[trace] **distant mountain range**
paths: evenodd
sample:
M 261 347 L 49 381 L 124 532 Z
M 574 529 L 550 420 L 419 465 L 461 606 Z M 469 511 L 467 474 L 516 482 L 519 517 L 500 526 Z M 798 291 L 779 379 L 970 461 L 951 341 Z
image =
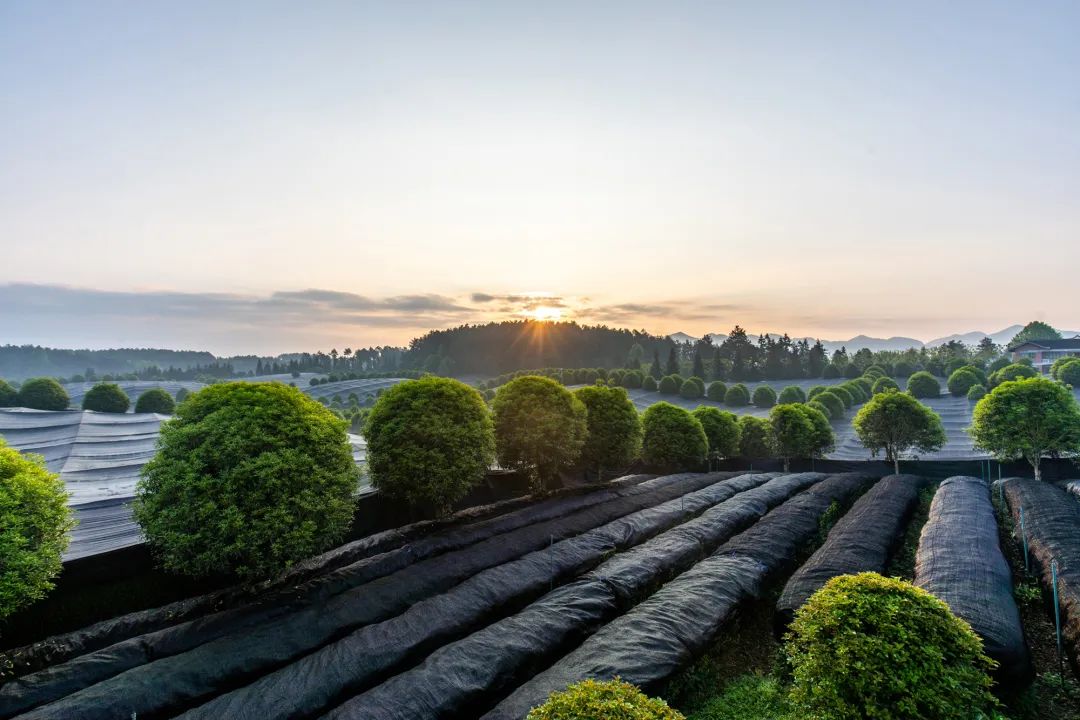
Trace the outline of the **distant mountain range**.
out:
M 975 345 L 985 337 L 990 337 L 996 344 L 1005 346 L 1024 326 L 1017 324 L 993 333 L 988 333 L 977 331 L 951 335 L 924 342 L 913 338 L 896 336 L 887 338 L 877 338 L 864 335 L 859 335 L 847 340 L 821 340 L 827 352 L 831 352 L 842 347 L 846 348 L 849 353 L 865 348 L 875 352 L 880 351 L 901 351 L 911 348 L 933 348 L 957 339 L 968 345 Z M 696 342 L 698 338 L 682 332 L 677 332 L 667 336 L 677 342 Z M 728 336 L 723 333 L 709 333 L 715 345 L 722 343 Z M 1062 330 L 1061 337 L 1070 338 L 1080 334 L 1080 332 Z M 812 344 L 817 339 L 810 337 L 804 338 L 792 338 L 793 342 L 805 339 Z M 759 335 L 747 335 L 751 342 L 757 343 Z M 783 336 L 783 333 L 771 333 L 773 337 Z

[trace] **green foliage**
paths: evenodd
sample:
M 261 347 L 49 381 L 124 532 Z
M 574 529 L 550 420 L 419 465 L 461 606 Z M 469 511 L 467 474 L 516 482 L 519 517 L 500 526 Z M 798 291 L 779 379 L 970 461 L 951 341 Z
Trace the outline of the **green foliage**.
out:
M 757 459 L 769 458 L 774 456 L 771 440 L 771 430 L 768 419 L 759 418 L 748 415 L 739 417 L 740 435 L 740 446 L 739 455 L 744 458 Z
M 0 437 L 0 620 L 41 598 L 53 587 L 52 579 L 60 573 L 62 555 L 68 544 L 67 533 L 74 525 L 64 486 L 58 475 L 48 471 L 42 456 L 31 454 L 23 455 L 11 448 Z
M 1036 479 L 1041 479 L 1041 459 L 1045 456 L 1069 456 L 1080 454 L 1080 407 L 1073 395 L 1064 385 L 1045 378 L 1033 377 L 1003 382 L 976 404 L 970 431 L 977 447 L 987 451 L 1000 461 L 1006 461 L 1024 458 L 1032 465 Z
M 886 377 L 881 377 L 874 382 L 872 394 L 875 395 L 888 391 L 892 391 L 899 390 L 899 386 L 892 378 Z
M 681 397 L 685 399 L 697 399 L 702 398 L 705 394 L 705 388 L 704 381 L 695 376 L 687 379 L 682 384 L 679 391 Z
M 525 720 L 684 720 L 684 716 L 670 707 L 662 699 L 646 697 L 637 687 L 622 681 L 617 677 L 609 681 L 600 681 L 589 679 L 570 685 L 566 690 L 553 693 L 544 704 L 531 710 Z
M 581 453 L 581 462 L 586 466 L 599 471 L 605 468 L 621 468 L 630 464 L 639 454 L 642 441 L 642 429 L 639 414 L 623 388 L 606 388 L 599 386 L 586 386 L 575 391 L 574 395 L 585 406 L 587 413 L 587 433 Z
M 789 404 L 775 406 L 771 411 L 769 422 L 771 432 L 770 443 L 776 454 L 784 460 L 784 468 L 787 472 L 791 458 L 810 457 L 819 457 L 832 449 L 835 445 L 835 437 L 827 418 L 819 411 L 804 404 Z
M 740 407 L 748 405 L 750 401 L 750 396 L 747 388 L 743 383 L 738 383 L 728 388 L 725 394 L 724 401 L 726 405 L 734 407 Z
M 726 685 L 720 695 L 711 700 L 700 710 L 690 715 L 688 720 L 796 720 L 791 714 L 787 689 L 773 677 L 757 675 L 745 675 Z
M 933 375 L 926 371 L 920 371 L 911 375 L 908 381 L 907 390 L 913 397 L 921 399 L 926 398 L 935 398 L 940 396 L 941 390 L 940 382 Z
M 670 395 L 676 394 L 680 389 L 680 385 L 675 376 L 669 375 L 662 378 L 659 383 L 658 389 L 661 394 Z
M 863 371 L 862 376 L 868 376 L 886 377 L 890 375 L 890 374 L 886 368 L 878 364 L 874 364 L 869 366 Z
M 2 379 L 0 379 L 0 407 L 12 407 L 17 405 L 18 393 L 9 383 Z
M 912 363 L 901 360 L 894 364 L 893 369 L 892 376 L 901 378 L 910 376 L 915 372 L 915 368 Z
M 725 383 L 719 380 L 709 383 L 707 390 L 707 395 L 708 399 L 717 402 L 723 402 L 727 391 L 727 387 Z
M 537 376 L 526 376 L 514 380 L 499 388 L 493 403 L 496 445 L 499 462 L 504 468 L 513 468 L 527 476 L 535 492 L 545 491 L 562 471 L 571 467 L 577 462 L 587 435 L 587 412 L 584 405 L 567 389 L 551 379 Z
M 1038 377 L 1039 373 L 1031 366 L 1024 363 L 1012 363 L 1001 369 L 994 372 L 988 380 L 989 387 L 993 388 L 1005 382 L 1026 378 Z
M 130 401 L 127 395 L 118 385 L 113 383 L 101 382 L 93 386 L 86 394 L 83 399 L 82 408 L 86 410 L 109 413 L 125 413 L 130 406 Z
M 1060 368 L 1056 377 L 1060 381 L 1075 388 L 1080 386 L 1080 359 L 1073 358 Z
M 824 367 L 822 375 L 823 379 L 837 379 L 843 376 L 842 370 L 836 365 L 830 363 Z
M 1048 324 L 1040 321 L 1031 321 L 1010 341 L 1009 346 L 1012 347 L 1028 341 L 1054 339 L 1061 339 L 1061 333 Z
M 828 417 L 832 419 L 840 419 L 844 417 L 845 408 L 842 400 L 830 389 L 818 394 L 814 399 L 814 401 L 823 405 L 828 409 Z
M 845 383 L 839 386 L 848 392 L 853 400 L 853 404 L 860 404 L 867 401 L 872 395 L 864 390 L 863 386 L 856 381 L 852 380 Z
M 796 716 L 810 720 L 861 720 L 865 718 L 912 720 L 927 718 L 968 718 L 995 713 L 998 704 L 990 692 L 992 662 L 983 654 L 982 644 L 968 624 L 952 615 L 946 603 L 902 580 L 885 578 L 872 572 L 834 577 L 798 611 L 788 636 L 786 649 L 793 677 L 791 700 Z
M 43 377 L 26 380 L 20 387 L 17 400 L 18 406 L 28 408 L 53 411 L 66 410 L 71 402 L 66 390 L 53 378 Z
M 862 374 L 859 369 L 854 363 L 849 363 L 851 364 L 846 365 L 843 372 L 843 377 L 850 379 L 854 379 L 860 377 Z
M 264 578 L 333 545 L 344 535 L 352 519 L 358 474 L 345 433 L 346 423 L 298 390 L 279 383 L 234 382 L 211 385 L 181 402 L 173 419 L 162 423 L 157 455 L 143 468 L 133 509 L 149 545 L 166 569 L 188 575 L 233 574 L 249 580 Z
M 857 384 L 863 389 L 865 397 L 868 399 L 873 393 L 873 383 L 870 379 L 863 377 L 852 379 L 851 382 Z
M 142 393 L 137 400 L 135 408 L 135 412 L 140 413 L 155 413 L 169 415 L 173 413 L 176 404 L 170 394 L 161 388 L 153 388 Z
M 369 412 L 362 431 L 368 444 L 368 465 L 373 484 L 385 496 L 437 515 L 444 515 L 483 478 L 495 455 L 494 425 L 481 395 L 474 389 L 456 380 L 431 376 L 396 384 L 381 395 Z
M 809 406 L 819 411 L 822 415 L 828 419 L 832 419 L 830 408 L 824 404 L 819 402 L 816 400 L 811 400 L 806 403 Z
M 807 394 L 807 401 L 813 400 L 820 394 L 829 390 L 830 388 L 829 386 L 817 385 L 810 388 Z
M 788 386 L 783 389 L 779 395 L 777 402 L 780 404 L 804 403 L 808 400 L 806 394 L 797 386 Z
M 1002 355 L 991 362 L 987 368 L 987 372 L 991 374 L 1011 364 L 1012 362 L 1010 356 L 1006 355 Z
M 642 384 L 642 389 L 646 391 L 653 392 L 658 391 L 658 384 L 652 375 L 648 375 L 643 379 Z
M 723 458 L 733 457 L 739 454 L 741 431 L 737 416 L 732 413 L 707 406 L 700 406 L 691 413 L 700 422 L 705 432 L 708 442 L 709 454 Z
M 845 409 L 852 407 L 855 403 L 855 399 L 849 391 L 842 385 L 830 387 L 829 392 L 839 397 L 844 405 Z
M 181 388 L 176 394 L 176 402 L 177 404 L 181 403 L 189 397 L 190 393 L 187 388 Z
M 967 394 L 967 399 L 972 402 L 977 402 L 987 395 L 987 390 L 985 386 L 981 385 L 974 385 L 969 390 Z
M 971 367 L 967 358 L 963 357 L 953 357 L 945 365 L 945 372 L 947 376 L 950 376 L 962 367 Z
M 777 404 L 777 394 L 769 385 L 760 385 L 753 391 L 752 401 L 755 406 L 761 408 L 770 408 Z
M 855 432 L 861 443 L 876 457 L 879 452 L 884 452 L 885 458 L 896 466 L 901 455 L 913 449 L 923 452 L 932 452 L 941 448 L 947 440 L 939 415 L 911 395 L 893 390 L 889 390 L 876 395 L 860 409 L 853 421 Z
M 666 402 L 659 402 L 646 409 L 642 416 L 643 434 L 642 459 L 650 466 L 666 471 L 695 470 L 700 467 L 708 452 L 708 440 L 701 422 L 688 411 Z
M 624 388 L 635 389 L 641 388 L 645 378 L 641 371 L 635 369 L 624 373 L 620 383 Z

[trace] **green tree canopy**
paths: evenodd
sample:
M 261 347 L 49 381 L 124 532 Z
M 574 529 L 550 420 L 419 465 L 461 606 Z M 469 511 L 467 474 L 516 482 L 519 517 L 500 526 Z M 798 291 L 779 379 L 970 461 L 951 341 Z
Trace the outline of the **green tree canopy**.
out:
M 717 402 L 723 402 L 726 394 L 727 388 L 726 384 L 721 381 L 717 380 L 709 383 L 707 390 L 707 395 L 708 399 Z
M 642 457 L 646 464 L 665 472 L 699 469 L 708 454 L 708 441 L 703 426 L 690 412 L 666 402 L 660 402 L 650 406 L 642 415 L 643 433 Z
M 638 457 L 642 442 L 642 429 L 640 416 L 623 388 L 607 388 L 600 386 L 588 386 L 576 390 L 574 394 L 587 410 L 587 433 L 581 454 L 581 461 L 585 466 L 600 472 L 604 469 L 618 469 L 626 467 Z
M 830 419 L 840 419 L 844 417 L 845 408 L 842 400 L 830 389 L 826 391 L 818 394 L 814 397 L 814 401 L 828 408 Z
M 476 390 L 456 380 L 430 376 L 396 384 L 380 396 L 368 414 L 362 430 L 368 444 L 368 462 L 373 485 L 388 497 L 408 503 L 411 507 L 443 516 L 476 485 L 482 481 L 495 456 L 494 426 L 484 400 Z
M 208 386 L 179 405 L 174 419 L 162 422 L 157 455 L 143 468 L 133 511 L 151 549 L 167 570 L 195 576 L 226 573 L 250 580 L 268 577 L 339 542 L 351 523 L 358 477 L 344 421 L 295 388 L 278 383 L 233 382 Z
M 972 386 L 980 384 L 979 379 L 973 368 L 965 366 L 953 371 L 947 381 L 947 386 L 951 394 L 956 397 L 965 396 Z
M 783 459 L 785 473 L 789 471 L 791 458 L 810 457 L 819 457 L 832 449 L 835 444 L 835 436 L 827 419 L 817 410 L 804 404 L 785 404 L 774 407 L 770 413 L 769 423 L 771 434 L 771 445 L 776 455 Z M 820 416 L 820 420 L 816 422 L 814 415 Z
M 0 379 L 0 407 L 12 407 L 17 405 L 18 399 L 18 393 L 9 383 L 2 379 Z
M 913 397 L 921 399 L 926 398 L 935 398 L 940 396 L 941 390 L 940 382 L 930 373 L 926 371 L 920 371 L 911 375 L 908 381 L 907 390 Z
M 65 390 L 55 378 L 43 377 L 28 379 L 22 384 L 18 393 L 18 406 L 34 409 L 55 411 L 66 410 L 70 404 L 70 398 Z
M 806 394 L 797 386 L 792 385 L 784 388 L 781 392 L 778 399 L 779 404 L 805 403 L 807 399 Z
M 0 620 L 42 598 L 53 586 L 52 580 L 60 573 L 62 555 L 68 544 L 67 533 L 75 524 L 67 502 L 67 493 L 59 476 L 46 470 L 44 458 L 33 454 L 23 455 L 11 448 L 0 437 Z
M 1022 330 L 1017 333 L 1010 342 L 1008 346 L 1013 347 L 1028 341 L 1055 339 L 1061 339 L 1061 333 L 1045 322 L 1039 321 L 1031 321 Z
M 616 678 L 602 681 L 587 679 L 573 684 L 562 691 L 553 693 L 542 705 L 534 708 L 528 713 L 526 720 L 684 720 L 684 716 L 672 708 L 662 699 L 648 697 L 635 686 Z
M 891 377 L 879 377 L 874 383 L 872 393 L 875 395 L 884 392 L 894 390 L 898 390 L 899 388 L 898 384 Z
M 746 386 L 742 383 L 738 383 L 727 388 L 724 401 L 726 405 L 734 407 L 740 407 L 748 405 L 750 401 L 750 395 Z
M 493 403 L 496 445 L 499 462 L 503 467 L 515 469 L 528 477 L 534 490 L 540 492 L 546 490 L 562 471 L 574 465 L 579 458 L 587 435 L 587 412 L 584 405 L 568 390 L 551 379 L 537 376 L 524 376 L 504 385 L 498 390 Z
M 982 385 L 976 385 L 971 387 L 967 394 L 967 399 L 972 402 L 976 402 L 982 399 L 987 393 L 986 387 Z
M 1013 363 L 994 372 L 990 377 L 988 381 L 990 387 L 995 387 L 1005 382 L 1026 378 L 1035 377 L 1039 375 L 1038 371 L 1028 364 L 1022 363 Z
M 652 375 L 648 375 L 643 379 L 642 384 L 642 389 L 649 392 L 654 392 L 658 390 L 658 386 L 657 382 Z
M 687 379 L 683 382 L 679 390 L 679 395 L 685 399 L 697 399 L 702 398 L 705 394 L 705 389 L 704 382 L 698 377 L 694 376 Z
M 774 406 L 777 401 L 777 394 L 769 385 L 760 385 L 753 391 L 752 401 L 755 406 L 759 408 L 769 408 Z
M 737 416 L 732 413 L 709 406 L 700 406 L 691 413 L 700 422 L 705 432 L 708 442 L 709 454 L 721 458 L 738 457 L 741 432 Z
M 82 408 L 86 410 L 109 413 L 126 413 L 130 405 L 130 400 L 125 392 L 115 383 L 101 382 L 93 386 L 86 394 L 83 399 Z
M 1075 388 L 1080 387 L 1080 359 L 1073 358 L 1070 362 L 1064 364 L 1059 370 L 1057 377 L 1058 380 Z
M 1071 392 L 1062 384 L 1038 376 L 1003 382 L 975 405 L 970 432 L 977 447 L 987 451 L 1001 462 L 1023 458 L 1031 464 L 1036 479 L 1041 480 L 1041 459 L 1047 456 L 1074 456 L 1080 453 L 1080 408 Z
M 774 457 L 774 450 L 771 443 L 771 433 L 769 420 L 748 415 L 739 416 L 740 434 L 740 446 L 739 455 L 744 458 L 751 459 L 762 459 Z
M 676 394 L 680 389 L 680 385 L 675 376 L 669 375 L 663 377 L 660 381 L 658 387 L 660 393 L 668 395 Z
M 894 464 L 894 472 L 899 473 L 899 460 L 902 455 L 914 449 L 923 452 L 934 452 L 944 446 L 946 437 L 940 418 L 936 413 L 909 394 L 896 391 L 887 391 L 875 395 L 859 410 L 853 421 L 855 432 L 861 443 L 876 457 L 879 452 L 883 452 L 886 460 Z

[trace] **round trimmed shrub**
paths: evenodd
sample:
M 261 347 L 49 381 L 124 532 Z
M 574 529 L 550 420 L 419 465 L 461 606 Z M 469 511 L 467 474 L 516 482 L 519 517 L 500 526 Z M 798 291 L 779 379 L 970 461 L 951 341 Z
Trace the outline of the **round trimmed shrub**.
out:
M 157 454 L 143 469 L 132 510 L 153 552 L 167 570 L 194 576 L 230 574 L 250 581 L 274 575 L 298 561 L 335 545 L 347 531 L 353 516 L 358 473 L 346 435 L 346 423 L 299 390 L 279 383 L 217 383 L 195 393 L 178 406 L 175 418 L 162 423 Z M 369 439 L 369 461 L 375 456 Z
M 769 385 L 760 385 L 753 391 L 752 401 L 755 406 L 759 408 L 770 408 L 777 404 L 777 393 Z
M 685 399 L 697 399 L 702 398 L 705 394 L 705 388 L 704 383 L 699 377 L 691 377 L 684 381 L 681 386 L 679 392 L 681 397 Z
M 835 577 L 814 594 L 796 614 L 787 638 L 786 649 L 793 678 L 791 698 L 799 717 L 857 720 L 864 718 L 968 718 L 980 713 L 991 718 L 998 705 L 990 691 L 992 662 L 983 654 L 982 643 L 968 624 L 953 615 L 946 604 L 925 591 L 899 579 L 885 578 L 873 572 Z
M 171 415 L 175 408 L 175 403 L 172 396 L 166 391 L 160 388 L 153 388 L 142 393 L 137 400 L 135 407 L 135 412 L 140 413 L 156 413 L 160 414 Z
M 13 407 L 17 405 L 18 393 L 9 383 L 2 379 L 0 379 L 0 407 Z
M 708 406 L 700 406 L 691 413 L 701 424 L 705 432 L 708 442 L 709 453 L 724 458 L 733 457 L 739 455 L 739 444 L 741 433 L 738 418 L 735 414 Z
M 890 377 L 880 377 L 875 382 L 873 386 L 872 393 L 875 395 L 891 390 L 898 391 L 900 386 Z
M 544 704 L 530 710 L 525 720 L 684 720 L 684 716 L 672 708 L 662 699 L 647 697 L 636 687 L 617 678 L 612 680 L 602 681 L 587 679 L 571 685 L 564 691 L 552 693 Z
M 830 389 L 817 395 L 813 400 L 825 406 L 828 410 L 828 417 L 832 419 L 840 419 L 844 416 L 845 406 L 839 396 Z
M 1002 355 L 991 362 L 987 367 L 987 372 L 991 374 L 1011 364 L 1012 362 L 1010 355 Z
M 671 395 L 676 394 L 680 389 L 680 385 L 676 379 L 676 376 L 670 375 L 662 378 L 658 386 L 660 394 Z
M 638 370 L 631 370 L 624 373 L 621 381 L 621 385 L 626 388 L 633 389 L 641 388 L 644 380 L 643 374 Z
M 586 386 L 573 392 L 586 409 L 586 437 L 581 453 L 582 465 L 599 472 L 606 468 L 621 468 L 630 464 L 640 453 L 642 438 L 641 420 L 636 408 L 623 388 L 605 388 L 601 386 Z
M 872 364 L 863 371 L 862 375 L 866 376 L 871 375 L 876 375 L 880 377 L 886 377 L 890 375 L 887 368 L 879 364 Z
M 864 377 L 859 377 L 850 381 L 856 384 L 863 388 L 864 394 L 868 400 L 873 394 L 873 382 L 869 379 Z
M 965 396 L 973 386 L 980 384 L 979 378 L 972 368 L 964 366 L 954 371 L 948 378 L 947 385 L 949 392 L 955 397 Z
M 759 418 L 749 415 L 739 416 L 740 436 L 739 456 L 746 458 L 768 458 L 774 456 L 771 438 L 771 425 L 767 419 Z
M 839 386 L 847 391 L 853 400 L 853 404 L 858 404 L 868 401 L 872 393 L 869 394 L 864 391 L 863 386 L 854 381 L 849 381 Z
M 1038 371 L 1031 366 L 1023 363 L 1013 363 L 993 373 L 989 379 L 989 383 L 990 387 L 996 387 L 1004 382 L 1025 378 L 1035 377 L 1039 375 Z
M 901 360 L 896 363 L 893 367 L 892 377 L 909 377 L 915 370 L 914 366 L 909 362 Z
M 500 465 L 505 468 L 512 468 L 528 477 L 534 492 L 544 492 L 562 471 L 571 468 L 578 460 L 587 435 L 587 409 L 566 387 L 550 379 L 538 376 L 522 376 L 498 389 L 493 404 L 493 414 L 497 454 Z
M 813 400 L 820 394 L 829 390 L 829 386 L 817 385 L 811 387 L 808 392 L 806 397 L 808 401 Z
M 750 394 L 745 384 L 739 383 L 728 388 L 726 392 L 724 401 L 726 405 L 734 407 L 740 407 L 748 405 L 750 401 Z
M 118 385 L 113 383 L 101 382 L 92 387 L 83 398 L 82 409 L 99 412 L 110 413 L 126 413 L 130 405 L 130 400 L 127 395 Z
M 642 382 L 642 389 L 646 391 L 653 392 L 658 391 L 658 385 L 656 380 L 650 375 L 645 376 Z
M 43 457 L 35 454 L 22 454 L 10 447 L 0 437 L 0 620 L 41 598 L 53 587 L 52 579 L 61 572 L 61 557 L 68 544 L 67 533 L 74 525 L 64 485 L 57 474 L 48 471 Z
M 981 385 L 974 385 L 969 390 L 967 394 L 967 399 L 972 402 L 977 402 L 987 395 L 987 390 L 985 386 Z
M 829 407 L 815 399 L 816 400 L 811 400 L 806 403 L 808 407 L 813 408 L 820 412 L 825 418 L 830 419 L 832 418 L 831 411 Z
M 725 383 L 721 381 L 714 381 L 708 385 L 707 392 L 708 399 L 717 402 L 723 402 L 727 391 L 727 387 Z
M 849 379 L 854 379 L 859 377 L 863 374 L 854 363 L 850 363 L 844 367 L 843 377 Z
M 843 385 L 838 385 L 831 388 L 829 391 L 841 399 L 844 404 L 845 409 L 850 407 L 855 404 L 854 397 L 847 391 Z
M 946 375 L 950 376 L 961 368 L 970 366 L 970 362 L 966 358 L 954 357 L 945 364 L 945 371 Z
M 926 398 L 935 398 L 940 396 L 941 390 L 939 381 L 930 373 L 926 371 L 920 371 L 911 375 L 907 384 L 907 390 L 913 397 L 921 399 Z
M 658 402 L 646 409 L 642 416 L 643 435 L 642 458 L 647 465 L 664 471 L 693 470 L 700 468 L 708 452 L 708 440 L 701 423 L 689 411 L 666 402 Z
M 822 374 L 822 379 L 838 379 L 843 376 L 843 372 L 837 365 L 830 363 L 824 367 Z
M 777 404 L 786 404 L 805 403 L 807 399 L 806 394 L 797 386 L 786 386 L 781 392 L 778 397 Z
M 43 377 L 26 380 L 20 387 L 17 398 L 18 406 L 27 408 L 53 411 L 66 410 L 70 404 L 70 396 L 55 378 Z
M 1074 387 L 1080 387 L 1080 359 L 1074 359 L 1069 362 L 1061 366 L 1058 372 L 1057 379 L 1061 382 Z

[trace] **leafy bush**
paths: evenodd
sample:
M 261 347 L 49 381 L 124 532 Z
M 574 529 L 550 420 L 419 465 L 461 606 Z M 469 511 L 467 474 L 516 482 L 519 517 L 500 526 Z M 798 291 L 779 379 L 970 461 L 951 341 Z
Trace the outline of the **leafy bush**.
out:
M 309 386 L 314 387 L 319 385 L 320 383 L 320 379 L 316 377 L 314 377 L 309 380 Z
M 970 363 L 968 359 L 960 357 L 955 357 L 946 362 L 945 367 L 945 372 L 947 376 L 950 376 L 962 367 L 970 367 Z
M 740 433 L 740 447 L 739 456 L 746 458 L 769 458 L 774 454 L 771 442 L 771 428 L 768 420 L 747 415 L 739 417 Z
M 854 381 L 848 381 L 838 387 L 840 387 L 847 391 L 853 400 L 853 404 L 860 404 L 867 401 L 872 394 L 865 391 L 862 385 Z
M 911 375 L 908 381 L 907 390 L 913 397 L 921 399 L 924 398 L 935 398 L 940 396 L 941 388 L 939 381 L 927 371 L 920 371 Z
M 586 409 L 587 413 L 586 423 L 587 433 L 581 453 L 581 462 L 587 467 L 600 471 L 605 468 L 621 468 L 630 464 L 639 454 L 642 441 L 641 420 L 636 408 L 623 388 L 606 388 L 599 386 L 586 386 L 573 392 Z
M 774 677 L 757 675 L 746 675 L 727 684 L 719 695 L 710 700 L 704 707 L 691 715 L 692 720 L 794 720 L 790 714 L 787 690 Z
M 834 577 L 797 612 L 787 639 L 786 649 L 793 677 L 792 704 L 800 717 L 858 720 L 865 718 L 969 718 L 980 712 L 989 715 L 997 709 L 988 672 L 994 664 L 983 654 L 982 644 L 968 624 L 954 616 L 944 602 L 906 582 L 870 573 Z
M 61 572 L 61 557 L 68 544 L 67 533 L 74 525 L 64 485 L 57 474 L 48 472 L 43 456 L 31 454 L 23 455 L 0 439 L 0 620 L 41 598 L 53 587 L 52 579 Z
M 990 363 L 987 368 L 987 372 L 991 374 L 1011 364 L 1012 361 L 1009 355 L 1001 355 Z
M 656 380 L 650 375 L 644 378 L 642 382 L 642 389 L 646 391 L 653 392 L 658 391 L 658 384 Z
M 843 376 L 842 370 L 837 365 L 830 363 L 824 367 L 822 374 L 822 378 L 827 379 L 837 379 Z
M 852 383 L 858 384 L 864 391 L 864 395 L 869 399 L 873 394 L 873 382 L 868 378 L 860 377 L 849 381 Z
M 86 394 L 83 399 L 82 408 L 86 410 L 109 413 L 126 413 L 131 404 L 127 395 L 118 385 L 113 383 L 101 382 L 93 386 Z
M 824 417 L 831 419 L 832 417 L 830 408 L 826 405 L 819 402 L 816 400 L 811 400 L 806 403 L 808 407 L 812 407 L 822 413 Z
M 650 466 L 666 471 L 698 469 L 708 454 L 708 440 L 701 423 L 690 412 L 666 402 L 660 402 L 650 406 L 642 415 L 643 435 L 642 458 Z
M 835 437 L 826 417 L 816 409 L 802 404 L 789 404 L 775 406 L 770 414 L 771 446 L 777 455 L 783 459 L 785 472 L 789 471 L 789 463 L 792 458 L 808 457 L 818 457 L 832 449 L 835 443 Z
M 705 395 L 705 388 L 704 383 L 699 377 L 691 377 L 684 381 L 679 390 L 680 396 L 686 399 L 699 399 Z
M 707 390 L 707 395 L 708 399 L 717 402 L 724 402 L 727 387 L 725 383 L 721 381 L 714 381 L 709 384 Z
M 181 388 L 176 394 L 176 402 L 177 404 L 181 403 L 188 398 L 190 394 L 191 394 L 187 388 Z
M 1071 359 L 1071 361 L 1063 365 L 1059 370 L 1057 377 L 1058 380 L 1074 387 L 1080 387 L 1080 359 Z
M 21 386 L 18 393 L 18 406 L 28 408 L 53 411 L 66 410 L 70 404 L 70 398 L 64 388 L 53 378 L 44 377 L 26 380 Z
M 166 569 L 190 575 L 234 574 L 248 580 L 266 577 L 333 545 L 344 535 L 352 519 L 358 474 L 345 433 L 346 423 L 297 389 L 278 383 L 235 382 L 210 385 L 179 405 L 174 419 L 162 423 L 157 455 L 143 468 L 133 512 L 150 546 Z
M 724 401 L 727 406 L 738 407 L 746 406 L 750 401 L 750 396 L 747 388 L 744 384 L 740 383 L 727 388 Z
M 625 372 L 621 380 L 621 385 L 626 388 L 633 389 L 641 388 L 644 381 L 644 377 L 640 370 L 632 370 Z
M 839 419 L 844 416 L 845 408 L 842 400 L 830 389 L 825 392 L 818 394 L 813 400 L 825 406 L 828 410 L 828 416 L 832 419 Z
M 797 386 L 786 386 L 781 392 L 777 400 L 778 404 L 806 403 L 807 398 L 806 394 Z
M 665 700 L 647 697 L 637 688 L 616 678 L 609 681 L 600 681 L 589 679 L 571 685 L 564 691 L 553 693 L 544 704 L 531 710 L 525 720 L 684 720 L 684 716 L 668 706 Z
M 954 371 L 948 378 L 947 385 L 949 392 L 955 397 L 965 396 L 972 387 L 979 384 L 979 378 L 972 368 L 965 366 Z
M 893 371 L 892 376 L 901 378 L 911 376 L 915 371 L 915 367 L 909 362 L 901 360 L 896 363 L 893 367 Z
M 939 416 L 911 395 L 893 390 L 887 390 L 874 396 L 857 414 L 853 421 L 853 426 L 860 441 L 876 457 L 879 452 L 884 452 L 886 460 L 894 463 L 894 472 L 899 473 L 899 457 L 913 448 L 923 452 L 932 452 L 941 448 L 946 442 L 946 436 Z
M 977 402 L 987 395 L 987 389 L 982 385 L 974 385 L 969 390 L 967 394 L 967 399 L 972 402 Z
M 770 408 L 777 404 L 777 394 L 769 385 L 760 385 L 753 391 L 752 401 L 755 406 L 761 408 Z
M 724 458 L 733 457 L 739 455 L 739 444 L 741 433 L 737 416 L 732 413 L 707 406 L 700 406 L 691 413 L 701 424 L 707 437 L 709 453 Z
M 844 367 L 843 377 L 850 379 L 854 379 L 859 377 L 863 374 L 856 365 L 852 363 L 850 363 Z
M 899 390 L 899 386 L 892 378 L 886 377 L 881 377 L 873 384 L 872 394 L 875 395 L 888 391 Z
M 680 390 L 680 386 L 675 376 L 669 375 L 662 378 L 659 384 L 658 389 L 661 394 L 670 395 L 676 394 Z
M 813 400 L 820 394 L 829 390 L 829 386 L 817 385 L 810 388 L 807 394 L 807 400 Z
M 0 407 L 11 407 L 16 406 L 18 398 L 18 393 L 9 383 L 2 379 L 0 379 Z
M 888 377 L 890 374 L 886 368 L 879 364 L 872 364 L 863 371 L 862 375 L 868 377 L 872 376 L 883 377 Z
M 849 408 L 855 404 L 855 400 L 851 393 L 847 391 L 843 385 L 838 385 L 830 388 L 828 391 L 840 398 L 844 405 L 845 409 Z
M 137 400 L 135 408 L 135 412 L 140 413 L 155 413 L 168 415 L 173 413 L 175 407 L 175 403 L 171 395 L 161 388 L 153 388 L 142 393 Z
M 1005 382 L 1026 378 L 1036 377 L 1040 374 L 1032 366 L 1022 363 L 1013 363 L 1001 369 L 994 372 L 988 380 L 990 388 L 996 387 Z

